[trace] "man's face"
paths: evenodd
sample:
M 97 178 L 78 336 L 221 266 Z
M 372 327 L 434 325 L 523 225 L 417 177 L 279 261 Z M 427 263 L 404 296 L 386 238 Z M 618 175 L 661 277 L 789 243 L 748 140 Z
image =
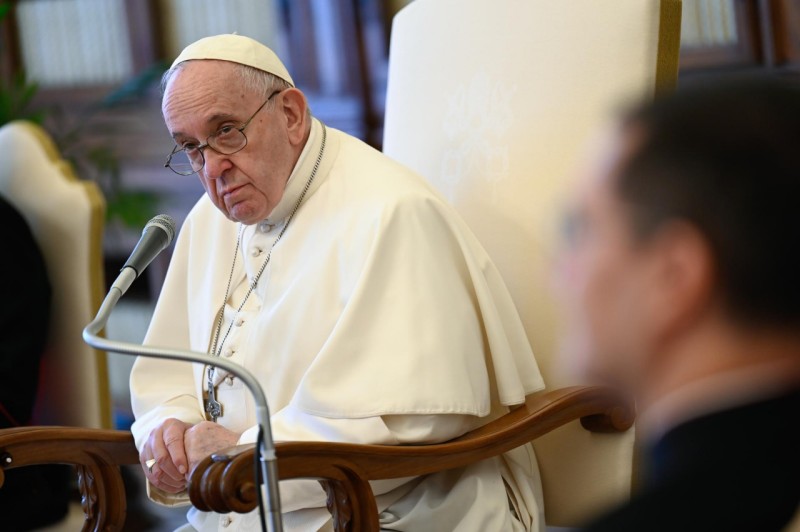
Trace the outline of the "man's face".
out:
M 246 147 L 233 155 L 221 155 L 209 147 L 204 149 L 205 166 L 197 173 L 210 199 L 229 219 L 247 224 L 256 223 L 269 215 L 280 200 L 295 161 L 294 154 L 286 133 L 286 121 L 282 111 L 281 100 L 282 94 L 277 94 L 262 110 L 257 113 L 244 131 L 248 141 Z M 228 61 L 190 61 L 172 77 L 166 89 L 162 105 L 162 110 L 166 125 L 178 146 L 188 143 L 205 144 L 207 138 L 225 126 L 241 127 L 266 100 L 267 95 L 253 93 L 242 88 L 235 73 L 235 66 Z
M 646 250 L 634 240 L 625 208 L 614 192 L 614 181 L 619 169 L 632 149 L 632 135 L 616 130 L 605 135 L 579 180 L 566 221 L 566 235 L 559 278 L 567 319 L 564 347 L 571 368 L 591 380 L 598 380 L 633 388 L 650 348 L 647 295 L 651 270 Z

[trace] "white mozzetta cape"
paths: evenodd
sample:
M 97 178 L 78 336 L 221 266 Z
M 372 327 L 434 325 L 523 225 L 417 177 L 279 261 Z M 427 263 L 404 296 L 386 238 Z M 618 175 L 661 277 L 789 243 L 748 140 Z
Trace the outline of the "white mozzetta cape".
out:
M 324 153 L 316 178 L 243 311 L 235 315 L 249 282 L 258 271 L 305 186 L 321 148 L 323 125 L 314 119 L 311 136 L 288 183 L 283 199 L 266 221 L 244 228 L 222 331 L 231 326 L 221 354 L 247 367 L 260 379 L 270 403 L 275 440 L 321 440 L 394 445 L 448 440 L 499 416 L 544 385 L 513 302 L 490 259 L 455 211 L 420 177 L 348 135 L 328 128 Z M 374 483 L 383 526 L 398 530 L 535 530 L 543 523 L 538 472 L 530 446 L 468 468 L 416 479 Z M 231 267 L 240 226 L 226 219 L 205 196 L 196 204 L 182 228 L 146 340 L 146 344 L 207 352 Z M 204 367 L 140 358 L 131 373 L 132 403 L 137 420 L 132 428 L 139 449 L 156 426 L 171 416 L 193 424 L 203 420 Z M 324 495 L 316 481 L 281 482 L 286 529 L 312 530 L 329 525 Z M 225 409 L 220 424 L 242 435 L 242 443 L 256 439 L 254 406 L 242 383 L 217 371 L 218 397 Z M 191 525 L 203 530 L 246 528 L 255 524 L 254 516 L 220 516 L 190 512 Z M 185 503 L 187 497 L 168 495 L 149 485 L 151 498 L 166 505 Z M 510 516 L 509 503 L 514 507 L 522 526 Z

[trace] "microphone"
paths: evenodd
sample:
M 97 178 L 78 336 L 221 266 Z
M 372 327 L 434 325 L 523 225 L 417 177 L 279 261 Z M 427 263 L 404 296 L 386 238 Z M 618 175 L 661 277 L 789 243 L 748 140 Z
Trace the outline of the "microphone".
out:
M 140 239 L 111 287 L 120 291 L 120 296 L 124 294 L 135 280 L 153 260 L 156 256 L 168 246 L 174 238 L 176 230 L 176 223 L 169 215 L 159 214 L 153 218 L 145 225 Z

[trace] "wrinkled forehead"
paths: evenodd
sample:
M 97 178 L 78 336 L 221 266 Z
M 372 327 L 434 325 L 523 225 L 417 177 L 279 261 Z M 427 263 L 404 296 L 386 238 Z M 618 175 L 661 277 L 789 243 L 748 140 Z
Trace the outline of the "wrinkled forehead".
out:
M 184 122 L 212 116 L 216 114 L 235 115 L 245 112 L 258 97 L 247 90 L 238 79 L 235 65 L 225 61 L 207 60 L 185 62 L 172 76 L 166 85 L 162 102 L 162 113 L 168 128 L 174 133 L 176 128 L 185 129 Z
M 214 93 L 224 96 L 232 90 L 241 86 L 237 79 L 236 65 L 227 61 L 211 60 L 194 60 L 182 63 L 178 66 L 168 80 L 164 90 L 162 101 L 162 109 L 176 98 L 191 97 L 201 94 Z

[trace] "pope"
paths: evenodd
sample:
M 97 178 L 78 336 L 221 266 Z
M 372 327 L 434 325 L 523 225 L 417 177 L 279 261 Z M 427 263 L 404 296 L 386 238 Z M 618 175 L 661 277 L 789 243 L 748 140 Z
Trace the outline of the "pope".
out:
M 202 351 L 245 365 L 261 382 L 272 410 L 271 419 L 275 440 L 309 440 L 392 445 L 446 442 L 497 417 L 544 385 L 512 299 L 488 256 L 459 216 L 421 177 L 354 138 L 323 124 L 310 113 L 306 99 L 273 51 L 246 36 L 222 35 L 203 39 L 186 47 L 164 76 L 162 112 L 175 144 L 165 164 L 180 175 L 197 174 L 206 192 L 191 211 L 182 228 L 145 342 L 150 345 Z M 130 378 L 135 422 L 132 429 L 148 481 L 148 495 L 164 505 L 188 504 L 185 486 L 191 467 L 215 450 L 255 441 L 257 429 L 253 402 L 239 379 L 212 367 L 138 358 Z M 539 475 L 531 446 L 525 446 L 503 456 L 460 469 L 422 477 L 372 483 L 383 529 L 477 531 L 543 529 Z M 280 484 L 286 530 L 317 530 L 331 527 L 323 490 L 315 480 L 295 480 Z M 257 523 L 255 514 L 220 516 L 191 509 L 186 530 L 248 529 Z

